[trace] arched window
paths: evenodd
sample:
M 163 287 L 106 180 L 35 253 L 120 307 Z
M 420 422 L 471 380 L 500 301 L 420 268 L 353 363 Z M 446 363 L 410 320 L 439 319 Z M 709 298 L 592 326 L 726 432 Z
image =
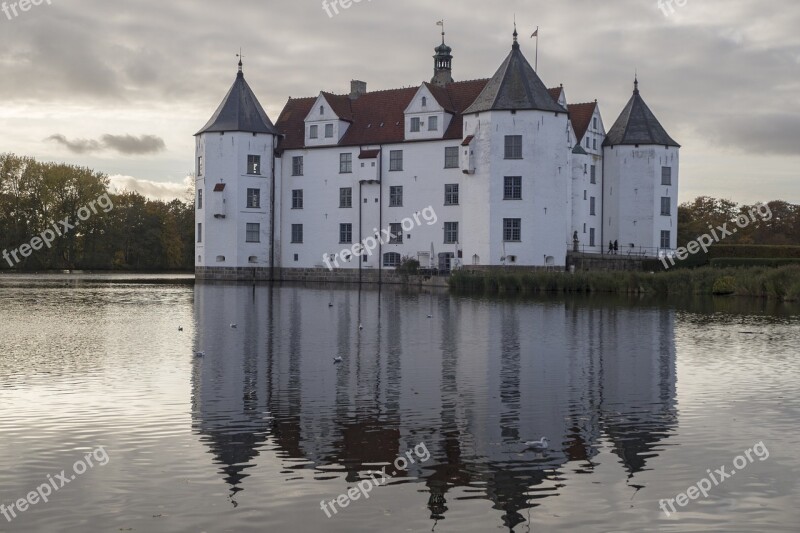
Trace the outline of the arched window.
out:
M 225 256 L 219 255 L 220 256 L 216 256 L 216 261 L 219 262 L 225 262 Z
M 479 255 L 475 254 L 474 256 L 473 254 L 472 263 L 474 265 L 480 265 L 480 259 Z
M 383 260 L 383 267 L 398 267 L 401 261 L 401 257 L 399 253 L 392 252 L 384 253 Z
M 319 110 L 319 114 L 322 115 L 324 115 L 325 110 L 324 106 L 320 106 Z
M 423 96 L 422 99 L 422 107 L 426 107 L 427 105 L 427 98 Z

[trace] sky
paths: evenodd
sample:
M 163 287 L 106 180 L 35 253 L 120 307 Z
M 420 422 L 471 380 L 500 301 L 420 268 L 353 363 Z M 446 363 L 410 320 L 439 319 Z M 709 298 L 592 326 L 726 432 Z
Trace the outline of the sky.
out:
M 631 95 L 634 73 L 638 72 L 641 94 L 672 137 L 681 144 L 680 202 L 705 194 L 745 203 L 778 199 L 800 204 L 800 4 L 795 0 L 649 0 L 482 1 L 474 0 L 364 0 L 326 11 L 320 0 L 220 0 L 215 2 L 146 0 L 125 2 L 102 0 L 39 0 L 22 12 L 17 0 L 6 0 L 6 11 L 0 10 L 0 151 L 83 166 L 108 174 L 117 189 L 135 190 L 152 198 L 183 197 L 192 180 L 195 134 L 211 116 L 235 79 L 239 48 L 243 49 L 245 77 L 274 122 L 289 97 L 317 96 L 320 90 L 348 94 L 350 79 L 366 80 L 369 91 L 419 85 L 433 76 L 433 48 L 441 42 L 437 20 L 445 19 L 446 41 L 453 49 L 453 76 L 456 81 L 491 77 L 510 50 L 514 16 L 520 32 L 522 51 L 533 64 L 537 41 L 529 36 L 540 27 L 538 73 L 549 88 L 563 83 L 569 103 L 598 100 L 606 128 L 610 128 Z

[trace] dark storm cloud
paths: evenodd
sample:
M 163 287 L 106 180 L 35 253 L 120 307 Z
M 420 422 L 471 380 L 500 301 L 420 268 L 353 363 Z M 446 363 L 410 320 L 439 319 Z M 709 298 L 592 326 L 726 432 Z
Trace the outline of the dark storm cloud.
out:
M 128 135 L 117 135 L 105 134 L 99 140 L 89 139 L 78 139 L 70 140 L 61 134 L 53 134 L 45 140 L 57 142 L 72 152 L 78 154 L 97 152 L 109 149 L 124 155 L 138 155 L 158 153 L 166 149 L 165 141 L 156 135 L 143 135 L 139 137 Z

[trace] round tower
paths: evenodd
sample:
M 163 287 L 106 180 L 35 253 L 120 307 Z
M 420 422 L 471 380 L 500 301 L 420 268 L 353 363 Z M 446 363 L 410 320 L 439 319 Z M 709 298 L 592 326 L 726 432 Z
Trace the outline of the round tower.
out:
M 210 120 L 196 135 L 196 168 L 195 191 L 196 213 L 196 279 L 270 279 L 273 261 L 273 243 L 274 153 L 278 132 L 244 78 L 241 57 L 234 83 Z

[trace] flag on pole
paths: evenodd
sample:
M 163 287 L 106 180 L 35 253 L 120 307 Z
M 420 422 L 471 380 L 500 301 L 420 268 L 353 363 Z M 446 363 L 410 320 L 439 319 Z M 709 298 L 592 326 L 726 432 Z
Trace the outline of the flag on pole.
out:
M 531 36 L 531 38 L 538 37 L 539 29 L 538 31 L 538 27 L 537 29 Z
M 441 20 L 437 22 L 437 26 L 443 26 L 444 22 L 445 21 Z

